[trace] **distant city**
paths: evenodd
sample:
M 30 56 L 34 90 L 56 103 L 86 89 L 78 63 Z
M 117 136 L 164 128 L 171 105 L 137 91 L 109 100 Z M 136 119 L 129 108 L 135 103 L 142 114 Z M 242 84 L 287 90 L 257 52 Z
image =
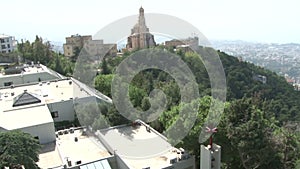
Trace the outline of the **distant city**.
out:
M 300 44 L 290 43 L 285 44 L 269 43 L 258 43 L 242 41 L 218 41 L 216 40 L 211 42 L 214 48 L 227 53 L 240 59 L 268 69 L 273 71 L 280 75 L 285 77 L 287 81 L 293 85 L 298 89 L 300 82 Z

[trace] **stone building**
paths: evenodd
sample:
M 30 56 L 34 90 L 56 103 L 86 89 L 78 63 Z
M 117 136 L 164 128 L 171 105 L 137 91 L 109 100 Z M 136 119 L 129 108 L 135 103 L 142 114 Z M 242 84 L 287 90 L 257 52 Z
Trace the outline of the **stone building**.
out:
M 186 39 L 177 40 L 179 39 L 174 39 L 169 41 L 165 41 L 165 45 L 166 47 L 170 47 L 174 48 L 174 49 L 178 47 L 182 47 L 183 45 L 190 46 L 198 46 L 199 44 L 199 38 L 197 37 L 190 37 Z
M 156 45 L 154 38 L 154 36 L 149 32 L 149 28 L 146 25 L 144 14 L 144 9 L 141 7 L 139 10 L 139 14 L 138 23 L 136 23 L 134 27 L 131 30 L 131 35 L 128 37 L 127 42 L 126 48 L 129 50 L 140 49 L 152 47 Z
M 63 46 L 64 50 L 64 55 L 68 57 L 78 56 L 83 47 L 89 52 L 90 55 L 100 55 L 104 52 L 106 52 L 105 55 L 114 56 L 118 55 L 117 54 L 117 45 L 115 44 L 104 44 L 104 42 L 102 39 L 98 40 L 93 40 L 91 35 L 82 36 L 77 34 L 75 35 L 70 36 L 72 37 L 66 37 L 66 42 Z
M 66 37 L 66 42 L 67 43 L 63 44 L 64 54 L 66 56 L 71 57 L 76 55 L 82 48 L 87 41 L 92 40 L 92 36 L 91 35 L 83 36 L 76 34 L 77 35 L 73 35 L 70 37 Z

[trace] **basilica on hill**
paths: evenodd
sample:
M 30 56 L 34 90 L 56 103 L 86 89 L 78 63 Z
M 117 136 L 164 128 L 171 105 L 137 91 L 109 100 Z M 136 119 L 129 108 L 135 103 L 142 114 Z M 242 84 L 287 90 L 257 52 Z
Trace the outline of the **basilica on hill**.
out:
M 131 30 L 131 34 L 127 39 L 127 44 L 126 46 L 127 50 L 131 50 L 147 48 L 155 46 L 156 44 L 154 37 L 149 31 L 149 29 L 146 25 L 144 14 L 144 9 L 141 7 L 139 10 L 139 16 L 138 21 Z

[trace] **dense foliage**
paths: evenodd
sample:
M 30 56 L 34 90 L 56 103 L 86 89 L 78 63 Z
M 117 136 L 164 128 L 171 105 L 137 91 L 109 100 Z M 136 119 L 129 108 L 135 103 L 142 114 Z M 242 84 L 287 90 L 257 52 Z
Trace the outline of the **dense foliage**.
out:
M 40 146 L 37 140 L 30 135 L 31 134 L 20 132 L 22 131 L 11 131 L 7 132 L 0 132 L 0 168 L 6 167 L 13 168 L 19 168 L 23 165 L 26 168 L 35 169 L 40 168 L 35 164 L 39 159 L 38 155 L 40 148 Z
M 236 58 L 218 51 L 221 60 L 225 71 L 227 83 L 227 100 L 225 111 L 219 126 L 219 132 L 215 136 L 215 141 L 222 146 L 222 167 L 225 168 L 295 168 L 300 157 L 299 150 L 299 137 L 296 133 L 297 127 L 292 128 L 286 125 L 287 123 L 294 124 L 300 120 L 299 108 L 300 94 L 289 84 L 281 77 L 270 71 L 246 62 L 241 62 Z M 180 102 L 180 91 L 178 86 L 173 78 L 165 72 L 154 69 L 150 69 L 141 72 L 135 76 L 130 85 L 129 95 L 132 103 L 138 110 L 144 111 L 148 109 L 151 105 L 148 100 L 149 93 L 154 89 L 160 89 L 166 94 L 168 102 L 166 111 L 155 121 L 150 123 L 153 127 L 162 132 L 169 128 L 178 117 L 178 111 L 183 106 Z M 194 74 L 199 88 L 199 93 L 201 97 L 199 100 L 200 105 L 195 125 L 185 139 L 177 145 L 184 147 L 189 150 L 197 157 L 197 164 L 199 164 L 200 144 L 198 141 L 198 137 L 209 110 L 211 100 L 210 93 L 210 84 L 209 77 L 201 60 L 195 53 L 178 51 L 177 53 L 188 65 Z M 106 73 L 98 75 L 95 79 L 95 85 L 98 90 L 111 97 L 111 82 L 114 76 L 114 71 L 116 67 L 126 56 L 114 58 L 106 58 L 102 65 Z M 258 75 L 267 77 L 266 83 L 256 79 Z M 127 122 L 126 118 L 117 116 L 120 123 Z M 115 109 L 109 113 L 118 114 Z M 113 121 L 111 114 L 108 121 Z
M 21 62 L 25 63 L 33 61 L 34 63 L 38 63 L 38 62 L 47 66 L 63 75 L 66 75 L 71 76 L 73 72 L 74 67 L 74 63 L 72 62 L 71 58 L 67 58 L 65 57 L 61 54 L 54 51 L 53 52 L 53 47 L 49 41 L 43 41 L 42 37 L 36 36 L 36 38 L 34 42 L 30 43 L 28 40 L 24 42 L 22 41 L 17 47 L 19 56 L 23 57 Z

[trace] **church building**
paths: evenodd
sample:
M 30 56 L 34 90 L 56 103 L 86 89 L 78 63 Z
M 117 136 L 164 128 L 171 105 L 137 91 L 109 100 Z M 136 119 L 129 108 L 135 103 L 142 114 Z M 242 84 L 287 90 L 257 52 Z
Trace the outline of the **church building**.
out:
M 154 37 L 150 32 L 149 34 L 149 29 L 146 25 L 144 14 L 144 9 L 141 7 L 139 10 L 139 15 L 138 22 L 131 30 L 131 35 L 128 37 L 127 42 L 126 48 L 129 50 L 141 49 L 146 48 L 152 47 L 156 45 L 154 38 Z

